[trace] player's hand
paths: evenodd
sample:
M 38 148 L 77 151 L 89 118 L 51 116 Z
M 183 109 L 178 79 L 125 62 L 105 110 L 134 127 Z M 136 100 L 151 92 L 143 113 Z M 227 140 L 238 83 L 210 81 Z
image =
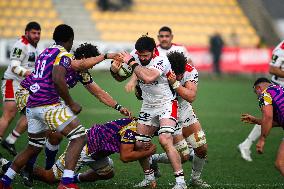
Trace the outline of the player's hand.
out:
M 168 80 L 171 85 L 175 83 L 176 81 L 176 76 L 174 72 L 172 71 L 168 72 L 166 75 Z
M 129 80 L 129 81 L 125 86 L 125 91 L 129 93 L 134 91 L 135 89 L 135 85 L 136 87 L 137 81 L 136 80 L 132 81 L 134 80 Z
M 123 57 L 123 61 L 128 64 L 130 59 L 134 58 L 127 52 L 125 51 L 121 53 Z
M 245 123 L 253 124 L 257 124 L 256 119 L 255 117 L 249 114 L 242 114 L 241 117 L 241 121 Z
M 69 105 L 69 106 L 73 113 L 77 115 L 78 114 L 81 112 L 82 108 L 78 103 L 75 102 Z
M 261 137 L 260 137 L 256 145 L 256 149 L 259 154 L 262 154 L 264 149 L 265 142 L 265 138 Z
M 109 53 L 107 54 L 108 58 L 109 59 L 113 59 L 117 61 L 122 62 L 123 60 L 123 55 L 120 53 Z
M 122 65 L 122 62 L 117 60 L 114 60 L 112 64 L 111 63 L 111 68 L 109 68 L 113 71 L 111 72 L 117 73 L 118 73 L 118 72 Z
M 132 113 L 126 108 L 122 107 L 120 111 L 121 114 L 126 116 L 131 117 L 132 115 Z

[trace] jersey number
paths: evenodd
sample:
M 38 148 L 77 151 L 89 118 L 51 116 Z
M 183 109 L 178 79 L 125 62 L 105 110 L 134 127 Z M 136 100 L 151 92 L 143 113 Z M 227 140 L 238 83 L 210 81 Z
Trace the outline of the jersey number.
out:
M 41 60 L 43 61 L 38 60 L 38 65 L 36 69 L 36 74 L 35 72 L 34 78 L 42 78 L 44 69 L 46 64 L 46 60 Z

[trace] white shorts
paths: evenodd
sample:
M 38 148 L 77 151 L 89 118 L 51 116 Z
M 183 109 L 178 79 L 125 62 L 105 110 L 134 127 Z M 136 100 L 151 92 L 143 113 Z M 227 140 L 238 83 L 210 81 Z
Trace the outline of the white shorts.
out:
M 28 133 L 32 133 L 34 134 L 39 133 L 45 131 L 49 129 L 53 131 L 58 130 L 56 131 L 60 131 L 66 127 L 70 122 L 76 118 L 76 117 L 69 107 L 67 106 L 63 103 L 59 103 L 57 104 L 49 105 L 31 108 L 27 108 L 26 110 L 26 114 L 28 122 Z
M 9 80 L 3 79 L 2 82 L 1 90 L 2 92 L 3 101 L 15 101 L 15 93 L 17 89 L 20 84 L 18 81 L 14 80 L 7 79 Z
M 178 104 L 177 100 L 173 100 L 163 105 L 158 107 L 154 106 L 148 106 L 143 104 L 139 114 L 138 123 L 151 126 L 158 127 L 160 126 L 160 120 L 164 118 L 167 118 L 172 119 L 175 121 L 177 120 L 177 116 Z
M 16 103 L 18 111 L 22 112 L 26 107 L 27 102 L 29 95 L 29 91 L 24 88 L 20 85 L 19 86 L 15 93 Z
M 198 122 L 198 119 L 190 103 L 184 103 L 180 105 L 178 109 L 178 113 L 179 117 L 178 118 L 178 122 L 176 126 L 175 131 L 173 135 L 181 135 L 182 133 L 182 128 L 190 126 L 195 123 Z
M 75 172 L 78 172 L 82 167 L 86 165 L 93 169 L 97 174 L 101 175 L 105 175 L 113 171 L 113 162 L 111 158 L 107 157 L 97 160 L 95 160 L 88 155 L 87 152 L 88 151 L 87 146 L 84 146 L 84 147 L 81 153 L 78 161 L 75 168 Z M 64 169 L 65 165 L 65 160 L 66 150 L 59 158 L 53 166 L 52 168 L 53 170 L 54 175 L 57 180 L 60 180 L 63 174 Z

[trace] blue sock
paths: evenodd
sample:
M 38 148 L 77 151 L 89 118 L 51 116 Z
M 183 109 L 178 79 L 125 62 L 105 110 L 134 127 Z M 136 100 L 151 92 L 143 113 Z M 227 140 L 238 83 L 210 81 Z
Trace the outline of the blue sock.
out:
M 27 163 L 26 167 L 33 168 L 38 156 L 39 155 L 34 155 L 36 156 L 31 157 Z
M 1 180 L 5 186 L 10 186 L 12 181 L 12 179 L 5 175 L 1 178 Z
M 45 148 L 46 160 L 45 158 L 46 163 L 45 168 L 47 170 L 51 169 L 55 162 L 56 156 L 58 152 L 58 150 L 53 151 L 47 148 Z
M 66 177 L 62 177 L 61 182 L 65 185 L 66 185 L 74 183 L 74 178 Z

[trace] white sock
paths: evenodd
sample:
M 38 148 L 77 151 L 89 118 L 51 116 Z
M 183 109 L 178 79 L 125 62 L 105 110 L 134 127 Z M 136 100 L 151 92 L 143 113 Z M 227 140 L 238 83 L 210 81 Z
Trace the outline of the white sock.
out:
M 162 153 L 160 154 L 156 154 L 152 155 L 152 161 L 159 163 L 162 163 L 169 164 L 170 162 L 166 153 Z
M 194 180 L 199 179 L 204 165 L 205 163 L 205 158 L 199 158 L 199 157 L 195 155 L 193 156 L 192 169 L 191 178 Z
M 4 174 L 11 179 L 12 180 L 13 180 L 17 173 L 11 168 L 9 167 L 6 173 Z
M 64 169 L 64 172 L 62 177 L 63 177 L 67 178 L 65 177 L 72 178 L 73 178 L 74 174 L 74 172 L 75 171 L 71 170 Z
M 244 146 L 248 148 L 250 148 L 252 145 L 254 141 L 260 137 L 261 133 L 261 125 L 256 124 L 253 128 L 249 134 L 247 138 L 242 144 Z
M 10 144 L 15 144 L 16 141 L 20 135 L 17 131 L 13 130 L 12 133 L 10 133 L 6 139 L 6 143 L 7 142 Z
M 176 183 L 185 183 L 183 170 L 179 170 L 181 171 L 178 171 L 174 173 L 175 175 Z
M 152 181 L 155 180 L 154 172 L 151 168 L 150 170 L 146 170 L 144 171 L 145 179 L 148 180 Z

